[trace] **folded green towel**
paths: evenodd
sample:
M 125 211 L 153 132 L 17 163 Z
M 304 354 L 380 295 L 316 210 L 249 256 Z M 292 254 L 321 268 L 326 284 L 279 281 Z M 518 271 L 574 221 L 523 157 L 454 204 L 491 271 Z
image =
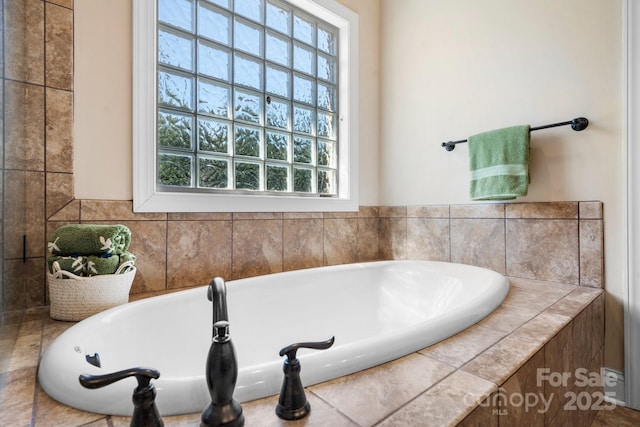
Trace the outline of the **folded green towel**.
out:
M 82 256 L 84 255 L 74 256 L 65 256 L 53 255 L 48 258 L 49 273 L 54 273 L 53 264 L 57 262 L 61 270 L 67 271 L 81 277 L 94 276 L 98 275 L 113 274 L 117 271 L 121 264 L 128 262 L 134 262 L 136 257 L 130 252 L 117 255 L 106 255 L 102 256 L 96 255 Z M 129 271 L 126 268 L 123 272 Z
M 49 239 L 48 246 L 49 250 L 52 255 L 72 256 L 81 255 L 122 254 L 128 250 L 131 240 L 131 232 L 129 228 L 124 225 L 69 224 L 60 227 L 53 232 Z
M 521 125 L 482 133 L 468 138 L 469 160 L 471 176 L 470 189 L 471 200 L 506 200 L 527 195 L 529 179 L 529 144 L 530 140 L 529 135 L 530 129 L 529 125 Z

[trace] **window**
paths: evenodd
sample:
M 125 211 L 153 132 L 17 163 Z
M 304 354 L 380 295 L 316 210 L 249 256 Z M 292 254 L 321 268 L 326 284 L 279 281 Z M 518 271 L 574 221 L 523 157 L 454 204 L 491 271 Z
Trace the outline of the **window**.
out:
M 134 3 L 134 209 L 140 212 L 163 211 L 272 211 L 357 210 L 357 15 L 332 0 L 149 0 Z

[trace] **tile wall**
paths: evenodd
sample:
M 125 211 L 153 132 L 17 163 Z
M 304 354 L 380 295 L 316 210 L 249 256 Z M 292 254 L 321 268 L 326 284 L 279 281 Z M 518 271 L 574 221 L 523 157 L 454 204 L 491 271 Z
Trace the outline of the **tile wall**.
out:
M 73 0 L 3 0 L 3 33 L 5 40 L 3 88 L 5 107 L 3 182 L 4 186 L 2 261 L 3 271 L 1 313 L 47 305 L 45 268 L 46 238 L 56 227 L 66 223 L 124 223 L 133 231 L 132 252 L 138 256 L 138 272 L 131 293 L 159 292 L 205 284 L 215 275 L 231 279 L 302 268 L 381 259 L 424 259 L 461 262 L 490 268 L 511 276 L 597 287 L 603 286 L 603 227 L 602 204 L 597 202 L 450 205 L 387 207 L 362 207 L 354 213 L 299 213 L 133 214 L 131 201 L 76 200 L 73 196 Z

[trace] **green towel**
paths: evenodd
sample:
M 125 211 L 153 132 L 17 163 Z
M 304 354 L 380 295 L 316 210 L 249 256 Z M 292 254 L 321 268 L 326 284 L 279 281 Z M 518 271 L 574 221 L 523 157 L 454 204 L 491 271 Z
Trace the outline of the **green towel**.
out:
M 94 255 L 85 256 L 81 255 L 77 256 L 63 256 L 53 255 L 48 258 L 49 273 L 53 273 L 53 263 L 57 262 L 61 269 L 82 277 L 110 274 L 115 274 L 119 266 L 125 262 L 132 261 L 134 263 L 136 256 L 129 252 L 118 255 L 106 255 L 102 256 Z M 121 272 L 129 271 L 127 269 Z
M 124 253 L 128 250 L 131 239 L 131 232 L 129 228 L 124 225 L 69 224 L 60 227 L 53 232 L 49 239 L 48 246 L 51 255 L 71 256 L 84 255 L 120 254 Z
M 529 179 L 530 140 L 529 135 L 530 129 L 529 125 L 521 125 L 482 133 L 468 138 L 469 160 L 471 174 L 470 191 L 471 200 L 506 200 L 527 195 Z

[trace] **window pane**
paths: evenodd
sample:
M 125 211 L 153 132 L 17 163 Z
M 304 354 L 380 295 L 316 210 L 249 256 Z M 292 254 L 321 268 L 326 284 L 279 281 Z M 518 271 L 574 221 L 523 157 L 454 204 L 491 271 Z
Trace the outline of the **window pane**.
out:
M 234 36 L 234 47 L 238 49 L 257 56 L 262 56 L 262 32 L 261 28 L 239 19 L 235 19 Z
M 202 187 L 213 188 L 228 188 L 229 166 L 229 161 L 202 157 L 199 157 L 199 181 L 198 185 Z
M 293 123 L 293 131 L 300 132 L 309 134 L 313 134 L 313 110 L 299 106 L 294 106 Z
M 266 37 L 266 59 L 268 60 L 288 67 L 291 63 L 290 52 L 290 42 L 286 39 L 284 39 L 274 34 L 267 32 Z
M 288 191 L 288 167 L 284 166 L 271 165 L 267 165 L 267 173 L 266 184 L 267 190 L 272 191 Z
M 266 15 L 266 24 L 270 27 L 285 34 L 289 35 L 291 26 L 291 11 L 285 8 L 286 6 L 269 1 L 267 5 Z
M 218 5 L 227 9 L 230 9 L 230 0 L 207 0 L 207 1 Z
M 296 39 L 306 43 L 310 45 L 315 46 L 315 24 L 299 15 L 295 13 L 294 19 L 293 34 Z
M 191 169 L 192 157 L 184 155 L 177 155 L 161 153 L 159 157 L 158 174 L 158 183 L 162 185 L 179 186 L 192 187 L 191 178 L 192 174 Z
M 331 142 L 327 141 L 318 140 L 317 145 L 317 164 L 321 166 L 326 166 L 335 167 L 336 160 L 335 149 L 335 144 Z
M 327 138 L 335 140 L 335 115 L 318 111 L 318 117 L 317 128 L 318 136 Z
M 191 116 L 169 113 L 160 111 L 158 114 L 158 145 L 166 147 L 179 148 L 191 150 L 192 146 L 192 133 L 193 125 Z
M 198 12 L 198 34 L 225 45 L 230 45 L 231 23 L 231 18 L 229 14 L 216 10 L 201 3 Z
M 193 33 L 193 0 L 159 0 L 158 5 L 158 17 L 159 21 L 164 22 Z
M 290 72 L 282 69 L 267 65 L 266 70 L 266 91 L 281 97 L 286 98 L 290 98 L 289 92 Z
M 240 155 L 256 157 L 260 156 L 261 139 L 260 130 L 241 126 L 235 126 L 235 154 Z
M 288 160 L 289 144 L 289 136 L 285 134 L 278 133 L 272 132 L 267 132 L 267 159 L 281 160 L 285 161 Z
M 312 192 L 312 170 L 308 169 L 294 168 L 294 191 L 299 192 Z
M 258 90 L 262 90 L 262 62 L 254 60 L 244 56 L 236 54 L 234 56 L 235 60 L 234 65 L 235 65 L 234 72 L 234 83 L 242 85 Z
M 262 0 L 235 0 L 235 12 L 240 15 L 244 16 L 260 23 L 262 23 Z
M 326 80 L 332 83 L 336 83 L 337 76 L 336 75 L 337 68 L 336 67 L 336 62 L 334 59 L 327 57 L 323 55 L 318 55 L 318 64 L 317 77 Z
M 255 163 L 235 162 L 235 185 L 236 189 L 260 190 L 260 164 Z
M 318 178 L 318 194 L 336 194 L 335 175 L 335 171 L 329 170 L 319 170 L 317 174 Z
M 234 107 L 234 116 L 236 120 L 241 120 L 260 124 L 262 115 L 262 97 L 254 94 L 239 90 L 235 90 Z
M 335 56 L 336 54 L 337 37 L 333 31 L 322 27 L 318 27 L 318 36 L 317 45 L 318 49 Z
M 229 117 L 230 92 L 230 88 L 226 86 L 214 84 L 215 83 L 199 80 L 198 85 L 198 112 L 225 117 Z
M 168 106 L 190 111 L 193 110 L 193 79 L 189 77 L 161 71 L 158 74 L 158 106 Z
M 336 112 L 337 98 L 336 88 L 332 86 L 326 85 L 318 82 L 317 89 L 318 87 L 317 98 L 317 104 L 318 108 L 321 108 L 332 112 Z
M 272 100 L 268 102 L 266 108 L 266 124 L 269 126 L 275 127 L 287 130 L 289 129 L 289 124 L 290 108 L 289 103 Z
M 199 147 L 200 150 L 224 153 L 228 153 L 228 140 L 230 133 L 230 127 L 228 123 L 206 119 L 199 119 L 198 135 Z
M 229 51 L 216 47 L 212 44 L 201 40 L 198 45 L 198 72 L 225 81 L 230 81 L 231 57 Z
M 293 83 L 294 100 L 308 104 L 313 105 L 314 97 L 314 81 L 310 79 L 297 75 L 294 75 L 294 85 Z
M 312 163 L 312 146 L 313 142 L 311 139 L 300 137 L 294 137 L 294 162 L 303 163 Z
M 169 31 L 159 30 L 158 41 L 158 61 L 161 63 L 184 69 L 189 71 L 193 71 L 193 39 L 184 37 L 178 34 Z
M 313 50 L 309 49 L 297 44 L 294 45 L 293 60 L 293 67 L 297 70 L 309 74 L 314 74 L 314 58 L 315 56 Z

